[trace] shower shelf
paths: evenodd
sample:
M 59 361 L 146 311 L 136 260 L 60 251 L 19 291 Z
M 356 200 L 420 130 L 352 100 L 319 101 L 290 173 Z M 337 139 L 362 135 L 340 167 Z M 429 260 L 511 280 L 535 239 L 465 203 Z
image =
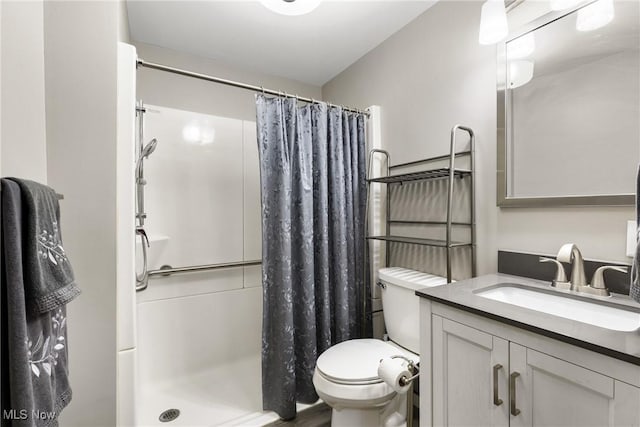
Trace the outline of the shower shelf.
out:
M 383 183 L 388 184 L 427 180 L 449 178 L 450 172 L 450 168 L 437 168 L 439 169 L 434 169 L 416 172 L 374 178 L 367 180 L 370 182 Z M 454 169 L 454 175 L 460 178 L 471 175 L 471 170 L 465 169 Z
M 439 221 L 392 219 L 391 214 L 390 198 L 388 194 L 395 186 L 387 186 L 386 209 L 386 228 L 383 235 L 377 235 L 369 236 L 365 225 L 366 239 L 382 241 L 387 244 L 386 259 L 386 265 L 390 266 L 390 253 L 388 249 L 389 243 L 400 243 L 444 248 L 446 253 L 446 266 L 447 282 L 452 283 L 452 257 L 454 253 L 451 249 L 462 247 L 470 248 L 471 254 L 471 275 L 476 276 L 476 258 L 475 195 L 474 170 L 475 158 L 474 153 L 475 139 L 473 130 L 468 127 L 457 125 L 451 129 L 450 150 L 449 154 L 394 165 L 390 165 L 390 157 L 387 151 L 379 149 L 372 149 L 369 153 L 369 169 L 367 175 L 367 210 L 369 205 L 371 183 L 394 184 L 406 182 L 442 179 L 448 179 L 447 186 L 447 202 L 446 219 Z M 469 196 L 470 206 L 470 222 L 454 222 L 452 210 L 454 197 L 454 180 L 456 178 L 468 178 L 470 182 Z M 445 226 L 446 230 L 446 239 L 442 240 L 393 235 L 390 231 L 391 224 L 403 224 Z M 448 160 L 449 167 L 424 170 L 392 175 L 390 170 L 415 166 Z M 378 177 L 370 178 L 372 166 L 375 154 L 382 154 L 386 159 L 386 175 Z M 469 242 L 456 242 L 452 240 L 454 226 L 464 226 L 469 227 L 470 237 Z M 470 141 L 469 150 L 456 152 L 456 136 L 458 131 L 464 131 L 469 135 Z M 455 168 L 456 158 L 466 156 L 469 160 L 469 168 Z
M 404 243 L 420 245 L 426 246 L 443 247 L 447 247 L 447 241 L 443 240 L 420 238 L 401 236 L 383 235 L 385 236 L 368 236 L 367 239 L 374 240 L 379 240 L 397 243 Z M 471 243 L 459 242 L 451 242 L 449 247 L 464 247 L 471 246 Z

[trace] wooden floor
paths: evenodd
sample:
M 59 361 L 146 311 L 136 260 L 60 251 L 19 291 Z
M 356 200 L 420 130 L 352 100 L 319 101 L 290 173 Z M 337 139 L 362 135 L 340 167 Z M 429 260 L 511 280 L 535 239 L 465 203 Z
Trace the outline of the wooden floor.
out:
M 294 426 L 299 427 L 330 427 L 331 423 L 331 408 L 324 403 L 313 407 L 299 413 L 295 419 L 290 421 L 286 421 L 280 420 L 267 425 L 266 427 L 283 427 L 287 426 L 290 427 Z M 419 411 L 415 410 L 413 427 L 419 427 L 419 419 L 418 412 Z

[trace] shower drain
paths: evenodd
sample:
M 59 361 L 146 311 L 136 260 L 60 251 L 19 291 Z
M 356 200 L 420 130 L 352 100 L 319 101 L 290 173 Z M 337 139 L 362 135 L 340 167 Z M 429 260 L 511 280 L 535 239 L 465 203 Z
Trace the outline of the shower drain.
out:
M 180 410 L 172 408 L 164 411 L 160 414 L 159 419 L 160 422 L 170 422 L 176 419 L 180 414 Z

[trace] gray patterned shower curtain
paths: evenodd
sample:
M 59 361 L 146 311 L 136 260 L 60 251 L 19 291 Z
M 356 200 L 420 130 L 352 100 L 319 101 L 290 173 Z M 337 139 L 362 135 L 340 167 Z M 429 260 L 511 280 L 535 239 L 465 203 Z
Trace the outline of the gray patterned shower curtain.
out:
M 262 211 L 262 271 L 263 293 L 262 375 L 263 408 L 277 412 L 283 420 L 296 417 L 295 402 L 313 403 L 318 399 L 312 381 L 316 360 L 321 353 L 335 343 L 361 337 L 363 297 L 369 300 L 368 295 L 363 295 L 364 231 L 366 192 L 365 174 L 366 154 L 364 115 L 346 112 L 339 108 L 320 103 L 299 106 L 296 99 L 257 95 L 257 129 L 260 160 Z

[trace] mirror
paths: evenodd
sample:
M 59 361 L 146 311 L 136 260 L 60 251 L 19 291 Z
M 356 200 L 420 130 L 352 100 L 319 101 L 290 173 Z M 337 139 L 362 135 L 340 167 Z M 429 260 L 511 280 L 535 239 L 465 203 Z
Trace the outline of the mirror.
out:
M 634 205 L 636 174 L 640 157 L 640 1 L 599 0 L 568 11 L 550 13 L 535 21 L 498 46 L 498 206 L 605 205 Z

